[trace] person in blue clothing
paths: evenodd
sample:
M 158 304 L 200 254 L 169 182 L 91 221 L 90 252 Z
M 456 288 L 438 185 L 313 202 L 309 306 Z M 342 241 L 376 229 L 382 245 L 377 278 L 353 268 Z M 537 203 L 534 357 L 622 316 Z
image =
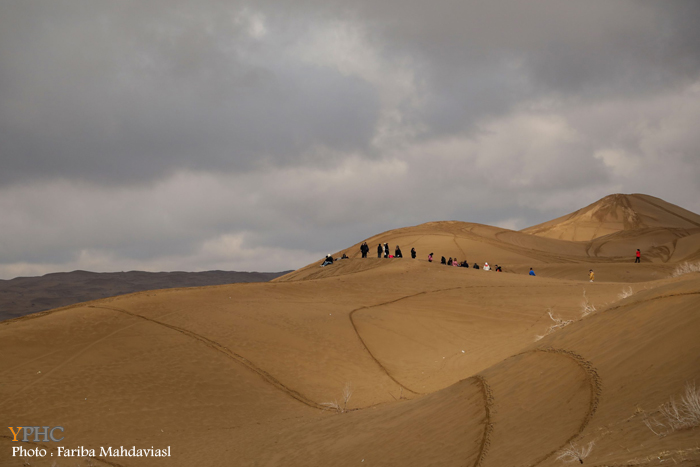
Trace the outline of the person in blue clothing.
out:
M 533 268 L 530 268 L 529 273 L 530 276 L 536 276 L 535 271 L 534 273 Z

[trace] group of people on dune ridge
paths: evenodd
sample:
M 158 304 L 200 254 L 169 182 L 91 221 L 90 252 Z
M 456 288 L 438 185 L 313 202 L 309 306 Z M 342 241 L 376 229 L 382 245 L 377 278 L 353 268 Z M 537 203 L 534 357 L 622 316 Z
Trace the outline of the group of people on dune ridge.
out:
M 377 258 L 401 258 L 403 257 L 401 249 L 399 245 L 395 245 L 394 254 L 390 254 L 390 248 L 388 243 L 379 243 L 377 247 Z M 470 268 L 467 260 L 465 260 L 460 262 L 457 258 L 452 258 L 446 259 L 443 255 L 441 259 L 441 264 L 449 266 Z M 360 247 L 362 258 L 368 258 L 369 248 L 367 242 L 363 242 Z M 488 271 L 493 270 L 497 272 L 502 272 L 502 266 L 496 265 L 492 268 L 487 261 L 483 266 L 483 270 Z M 415 248 L 411 248 L 411 259 L 416 259 L 417 255 Z M 431 252 L 428 256 L 428 262 L 433 262 L 434 253 Z M 481 269 L 479 265 L 475 262 L 472 267 L 475 269 Z
M 377 258 L 403 258 L 402 252 L 399 245 L 394 248 L 394 255 L 390 254 L 389 243 L 379 243 L 377 247 Z M 466 260 L 460 262 L 457 258 L 450 257 L 447 259 L 442 255 L 440 264 L 449 266 L 470 268 Z M 366 241 L 360 245 L 360 250 L 362 258 L 367 258 L 370 249 Z M 488 262 L 484 263 L 483 270 L 488 271 L 493 270 L 497 272 L 502 272 L 502 267 L 496 264 L 492 269 Z M 334 263 L 332 255 L 328 254 L 321 265 L 322 267 Z M 641 251 L 637 248 L 635 256 L 635 263 L 641 263 Z M 589 271 L 589 281 L 594 282 L 594 272 L 591 268 Z M 417 255 L 415 248 L 412 248 L 410 253 L 412 259 L 416 259 Z M 434 253 L 431 252 L 428 256 L 428 262 L 433 262 Z M 528 275 L 533 276 L 537 276 L 532 268 L 530 268 Z M 479 265 L 475 262 L 472 267 L 474 269 L 480 269 Z M 345 252 L 340 259 L 350 259 Z

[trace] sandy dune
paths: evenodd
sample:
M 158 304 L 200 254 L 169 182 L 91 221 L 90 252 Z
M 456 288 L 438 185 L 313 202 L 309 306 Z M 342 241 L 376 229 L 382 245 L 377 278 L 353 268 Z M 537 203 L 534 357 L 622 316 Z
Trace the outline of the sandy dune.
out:
M 91 302 L 0 323 L 0 414 L 5 426 L 60 425 L 66 428 L 63 446 L 172 447 L 169 459 L 107 458 L 31 459 L 31 465 L 56 465 L 281 466 L 563 466 L 556 453 L 569 443 L 596 443 L 584 465 L 700 465 L 699 428 L 657 437 L 643 422 L 671 397 L 682 393 L 686 383 L 700 380 L 700 272 L 670 277 L 680 261 L 698 258 L 700 242 L 690 228 L 658 225 L 634 231 L 624 230 L 591 240 L 573 242 L 462 222 L 439 222 L 391 231 L 368 239 L 370 258 L 360 259 L 359 243 L 343 251 L 352 257 L 321 269 L 318 262 L 270 282 L 144 292 Z M 503 273 L 443 266 L 425 261 L 431 250 L 435 255 L 503 265 Z M 667 239 L 668 255 L 644 254 L 643 264 L 632 264 L 634 250 L 650 237 Z M 11 457 L 12 435 L 8 429 L 0 439 L 1 465 L 22 465 L 22 459 Z M 376 259 L 378 242 L 402 245 L 404 259 Z M 323 403 L 340 400 L 347 384 L 352 392 L 345 414 L 326 409 Z M 550 333 L 551 316 L 573 322 Z M 420 252 L 417 260 L 408 258 L 412 245 Z M 588 282 L 587 271 L 594 268 L 597 280 Z M 54 454 L 56 443 L 42 443 Z M 531 266 L 539 276 L 526 275 Z
M 539 236 L 574 241 L 589 241 L 613 233 L 624 231 L 640 231 L 659 227 L 665 229 L 687 229 L 692 230 L 700 228 L 700 216 L 663 200 L 648 195 L 638 194 L 613 194 L 575 212 L 547 222 L 524 229 L 523 232 Z

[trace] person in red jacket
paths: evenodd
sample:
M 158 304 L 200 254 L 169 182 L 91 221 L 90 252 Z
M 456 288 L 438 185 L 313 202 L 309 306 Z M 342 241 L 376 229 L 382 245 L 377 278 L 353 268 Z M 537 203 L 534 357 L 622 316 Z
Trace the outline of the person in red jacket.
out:
M 641 261 L 641 254 L 640 249 L 637 249 L 636 254 L 635 263 L 640 263 Z

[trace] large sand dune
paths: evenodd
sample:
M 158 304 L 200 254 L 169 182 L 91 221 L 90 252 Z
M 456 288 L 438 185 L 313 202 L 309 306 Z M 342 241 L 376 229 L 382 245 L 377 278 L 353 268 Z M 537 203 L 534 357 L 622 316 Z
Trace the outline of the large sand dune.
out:
M 613 233 L 624 231 L 635 231 L 659 227 L 664 228 L 697 230 L 700 226 L 700 216 L 663 200 L 648 195 L 638 194 L 613 194 L 602 199 L 573 213 L 561 217 L 523 230 L 524 232 L 543 237 L 575 241 L 589 241 Z
M 345 250 L 352 258 L 321 268 L 318 262 L 268 283 L 151 291 L 94 301 L 0 323 L 0 414 L 5 426 L 64 425 L 64 446 L 172 447 L 169 459 L 104 458 L 30 459 L 31 465 L 304 466 L 563 466 L 556 453 L 569 444 L 596 443 L 585 465 L 700 465 L 699 429 L 680 430 L 658 438 L 643 422 L 663 403 L 683 392 L 686 383 L 700 380 L 700 272 L 671 277 L 680 259 L 695 258 L 700 248 L 697 234 L 676 237 L 675 249 L 666 256 L 645 255 L 643 264 L 632 264 L 632 253 L 646 236 L 675 236 L 675 226 L 644 228 L 625 242 L 625 231 L 605 236 L 609 241 L 596 251 L 589 242 L 571 242 L 475 224 L 441 222 L 390 231 L 369 239 L 370 259 L 359 258 L 359 243 Z M 431 252 L 464 260 L 503 264 L 503 273 L 443 266 L 424 259 Z M 378 242 L 399 243 L 406 257 L 414 245 L 420 258 L 377 259 L 375 249 Z M 23 465 L 21 459 L 11 457 L 12 439 L 9 429 L 0 439 L 1 465 Z M 352 392 L 345 414 L 330 410 L 324 403 L 341 400 L 346 384 Z M 572 322 L 553 332 L 551 316 Z M 596 270 L 596 282 L 587 281 L 590 267 Z M 40 443 L 56 454 L 56 443 Z M 528 267 L 536 268 L 538 277 L 527 276 Z

